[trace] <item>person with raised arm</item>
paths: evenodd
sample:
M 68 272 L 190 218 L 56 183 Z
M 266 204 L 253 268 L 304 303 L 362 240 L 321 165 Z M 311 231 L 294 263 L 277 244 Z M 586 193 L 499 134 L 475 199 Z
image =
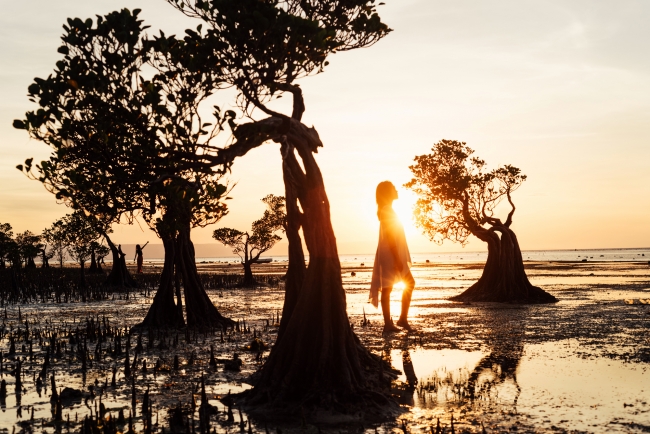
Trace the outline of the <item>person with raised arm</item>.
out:
M 143 265 L 143 249 L 147 246 L 149 242 L 147 241 L 144 246 L 141 247 L 138 243 L 136 246 L 136 253 L 135 251 L 134 263 L 137 259 L 137 273 L 140 274 L 144 271 L 142 271 Z

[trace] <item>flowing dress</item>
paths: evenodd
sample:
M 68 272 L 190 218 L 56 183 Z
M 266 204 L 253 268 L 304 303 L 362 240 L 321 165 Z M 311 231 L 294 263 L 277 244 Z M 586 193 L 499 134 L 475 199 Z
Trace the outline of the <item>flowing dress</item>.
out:
M 137 261 L 137 274 L 142 273 L 143 265 L 143 252 L 141 251 L 137 252 L 136 251 Z
M 410 273 L 411 259 L 410 254 L 406 240 L 404 229 L 397 215 L 390 205 L 381 208 L 378 214 L 380 223 L 378 248 L 376 252 L 370 289 L 369 300 L 376 308 L 378 306 L 379 296 L 379 291 L 383 288 L 392 288 L 392 286 Z M 391 249 L 391 243 L 394 243 L 397 255 L 394 255 Z M 401 272 L 397 268 L 396 263 L 401 263 L 402 267 Z

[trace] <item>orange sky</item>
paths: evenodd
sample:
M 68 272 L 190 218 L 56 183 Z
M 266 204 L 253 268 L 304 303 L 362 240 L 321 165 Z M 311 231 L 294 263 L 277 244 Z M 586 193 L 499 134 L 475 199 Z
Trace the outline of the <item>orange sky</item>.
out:
M 386 178 L 399 186 L 409 180 L 408 166 L 416 155 L 428 152 L 433 143 L 443 138 L 465 141 L 491 166 L 510 163 L 521 168 L 529 178 L 515 195 L 517 209 L 514 226 L 523 249 L 650 247 L 650 113 L 650 3 L 639 1 L 476 1 L 388 0 L 379 10 L 394 32 L 372 48 L 333 55 L 325 73 L 301 81 L 307 105 L 304 122 L 317 128 L 325 146 L 318 154 L 332 208 L 332 217 L 341 253 L 365 253 L 374 251 L 378 226 L 375 215 L 374 187 Z M 47 76 L 54 67 L 62 24 L 67 16 L 89 17 L 123 7 L 140 7 L 147 23 L 170 34 L 198 24 L 183 18 L 162 0 L 131 1 L 111 0 L 82 2 L 33 0 L 8 3 L 0 20 L 0 184 L 0 222 L 10 222 L 18 232 L 27 229 L 38 232 L 68 211 L 36 182 L 28 180 L 13 167 L 28 157 L 45 158 L 48 148 L 11 127 L 11 121 L 34 107 L 26 98 L 26 89 L 35 76 Z M 278 145 L 268 144 L 236 162 L 231 179 L 237 183 L 230 206 L 231 212 L 219 224 L 245 230 L 263 212 L 262 196 L 283 193 Z M 433 245 L 411 227 L 408 208 L 414 199 L 404 192 L 397 208 L 404 221 L 412 252 L 459 251 L 459 244 Z M 144 225 L 115 227 L 117 241 L 127 244 L 158 240 Z M 194 231 L 195 243 L 210 243 L 213 227 Z M 482 243 L 472 240 L 467 249 L 480 251 Z

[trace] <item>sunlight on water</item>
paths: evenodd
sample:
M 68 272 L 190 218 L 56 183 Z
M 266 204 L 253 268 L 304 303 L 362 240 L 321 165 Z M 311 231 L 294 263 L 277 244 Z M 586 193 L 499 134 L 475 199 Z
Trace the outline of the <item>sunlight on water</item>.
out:
M 519 348 L 494 348 L 491 353 L 478 351 L 418 349 L 412 351 L 393 349 L 390 354 L 392 365 L 403 372 L 397 380 L 405 385 L 397 389 L 401 403 L 414 407 L 414 413 L 426 416 L 426 412 L 437 409 L 464 408 L 473 410 L 507 412 L 529 418 L 539 428 L 559 427 L 590 431 L 606 423 L 614 432 L 617 421 L 630 421 L 642 425 L 647 424 L 650 411 L 650 371 L 648 366 L 601 358 L 585 359 L 575 355 L 575 349 L 581 344 L 576 340 L 526 345 Z
M 452 380 L 458 380 L 462 371 L 465 370 L 473 369 L 480 360 L 486 354 L 480 351 L 472 352 L 453 349 L 433 350 L 417 349 L 409 352 L 412 365 L 415 374 L 420 381 L 438 374 L 444 373 L 444 376 L 451 375 Z M 406 383 L 407 379 L 404 373 L 403 350 L 397 349 L 391 350 L 391 359 L 394 367 L 395 367 L 403 372 L 397 379 Z

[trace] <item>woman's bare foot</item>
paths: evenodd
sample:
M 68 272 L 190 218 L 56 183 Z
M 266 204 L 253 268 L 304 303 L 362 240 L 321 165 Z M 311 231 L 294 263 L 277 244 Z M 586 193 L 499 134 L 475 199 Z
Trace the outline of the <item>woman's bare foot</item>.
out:
M 388 334 L 397 332 L 402 331 L 397 327 L 396 327 L 394 323 L 390 322 L 392 323 L 386 324 L 385 325 L 383 330 L 383 334 Z
M 413 332 L 415 329 L 409 325 L 408 321 L 405 319 L 401 319 L 397 321 L 397 326 L 401 327 L 406 330 L 410 332 Z

